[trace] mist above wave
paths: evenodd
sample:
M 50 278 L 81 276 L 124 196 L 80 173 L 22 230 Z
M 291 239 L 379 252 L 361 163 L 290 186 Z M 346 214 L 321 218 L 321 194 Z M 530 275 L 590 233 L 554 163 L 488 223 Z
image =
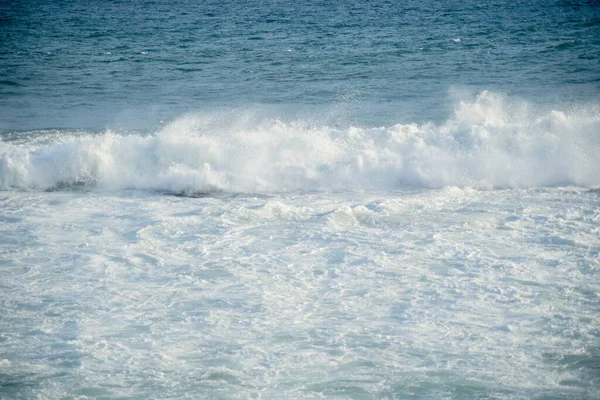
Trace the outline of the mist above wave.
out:
M 453 116 L 443 123 L 399 124 L 388 127 L 335 127 L 312 124 L 306 120 L 284 121 L 276 119 L 259 119 L 251 112 L 229 112 L 185 115 L 157 132 L 148 135 L 107 132 L 100 134 L 57 132 L 35 135 L 23 140 L 0 142 L 0 190 L 47 190 L 77 188 L 96 188 L 102 190 L 143 189 L 188 194 L 217 191 L 260 192 L 303 190 L 382 189 L 418 187 L 470 186 L 484 188 L 502 188 L 563 185 L 600 186 L 600 114 L 597 109 L 536 112 L 525 104 L 517 104 L 499 93 L 482 92 L 472 101 L 459 103 Z

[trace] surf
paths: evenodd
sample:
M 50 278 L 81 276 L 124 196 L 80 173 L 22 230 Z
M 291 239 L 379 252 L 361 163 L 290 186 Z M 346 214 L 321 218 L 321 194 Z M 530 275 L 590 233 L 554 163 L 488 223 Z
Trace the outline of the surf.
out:
M 337 126 L 318 124 L 309 118 L 289 120 L 259 116 L 248 110 L 185 114 L 154 132 L 117 132 L 109 130 L 99 133 L 64 130 L 40 131 L 4 135 L 0 144 L 0 190 L 91 190 L 114 191 L 130 189 L 159 191 L 189 195 L 219 192 L 251 192 L 262 193 L 307 190 L 389 190 L 407 188 L 471 187 L 484 189 L 565 186 L 595 187 L 600 185 L 600 137 L 600 113 L 597 107 L 566 108 L 538 112 L 531 104 L 515 101 L 502 94 L 484 91 L 471 100 L 458 102 L 452 115 L 442 123 L 433 122 L 400 124 L 385 127 Z

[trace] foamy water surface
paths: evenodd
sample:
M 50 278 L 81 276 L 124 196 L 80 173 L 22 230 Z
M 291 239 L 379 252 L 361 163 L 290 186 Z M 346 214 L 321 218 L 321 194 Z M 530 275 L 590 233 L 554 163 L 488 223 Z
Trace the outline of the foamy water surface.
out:
M 414 124 L 375 128 L 314 126 L 304 121 L 256 120 L 252 113 L 183 116 L 154 133 L 45 131 L 6 135 L 0 144 L 1 264 L 1 394 L 10 398 L 432 398 L 594 398 L 597 394 L 600 357 L 598 342 L 600 222 L 598 140 L 599 117 L 595 109 L 528 113 L 522 104 L 516 114 L 505 97 L 485 91 L 471 102 L 460 102 L 453 117 L 441 124 Z
M 139 192 L 123 192 L 107 195 L 93 192 L 7 193 L 2 194 L 2 332 L 2 393 L 10 398 L 86 398 L 249 398 L 316 398 L 333 396 L 345 398 L 595 398 L 598 386 L 599 234 L 598 190 L 576 188 L 520 189 L 484 191 L 451 187 L 439 190 L 424 189 L 394 192 L 293 193 L 276 195 L 229 195 L 189 198 Z
M 54 400 L 169 399 L 600 399 L 600 6 L 595 0 L 394 1 L 156 0 L 95 2 L 75 0 L 67 2 L 0 1 L 0 399 Z

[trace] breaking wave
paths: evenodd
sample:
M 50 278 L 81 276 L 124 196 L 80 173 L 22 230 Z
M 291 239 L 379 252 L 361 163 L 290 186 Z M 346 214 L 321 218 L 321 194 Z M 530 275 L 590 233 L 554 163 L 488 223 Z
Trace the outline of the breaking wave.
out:
M 305 190 L 394 189 L 408 187 L 437 188 L 447 186 L 501 188 L 570 185 L 589 187 L 600 185 L 600 115 L 598 108 L 544 112 L 534 112 L 525 104 L 517 104 L 498 94 L 483 91 L 472 102 L 461 102 L 456 108 L 454 115 L 444 123 L 400 124 L 388 127 L 356 127 L 342 128 L 318 125 L 301 120 L 286 122 L 274 119 L 258 119 L 249 112 L 231 112 L 185 115 L 152 134 L 133 134 L 106 132 L 97 134 L 63 131 L 5 135 L 0 144 L 0 190 L 49 190 L 83 188 L 95 188 L 101 190 L 144 189 L 186 194 L 220 191 L 245 192 L 263 192 Z

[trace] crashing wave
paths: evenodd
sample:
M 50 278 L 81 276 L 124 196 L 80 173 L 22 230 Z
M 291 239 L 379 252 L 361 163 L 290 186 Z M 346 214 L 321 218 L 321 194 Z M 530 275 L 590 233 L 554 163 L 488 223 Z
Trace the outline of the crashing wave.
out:
M 0 141 L 0 190 L 47 190 L 93 188 L 103 190 L 142 189 L 184 194 L 210 193 L 215 191 L 258 192 L 305 190 L 390 189 L 409 187 L 435 188 L 449 186 L 499 188 L 570 185 L 590 187 L 600 185 L 600 117 L 598 110 L 560 111 L 535 113 L 511 103 L 505 96 L 483 91 L 473 102 L 460 102 L 453 116 L 443 123 L 399 124 L 388 127 L 347 127 L 316 126 L 303 121 L 257 120 L 245 112 L 233 117 L 231 113 L 192 114 L 181 117 L 154 134 L 55 132 L 40 132 L 29 135 L 34 139 Z

